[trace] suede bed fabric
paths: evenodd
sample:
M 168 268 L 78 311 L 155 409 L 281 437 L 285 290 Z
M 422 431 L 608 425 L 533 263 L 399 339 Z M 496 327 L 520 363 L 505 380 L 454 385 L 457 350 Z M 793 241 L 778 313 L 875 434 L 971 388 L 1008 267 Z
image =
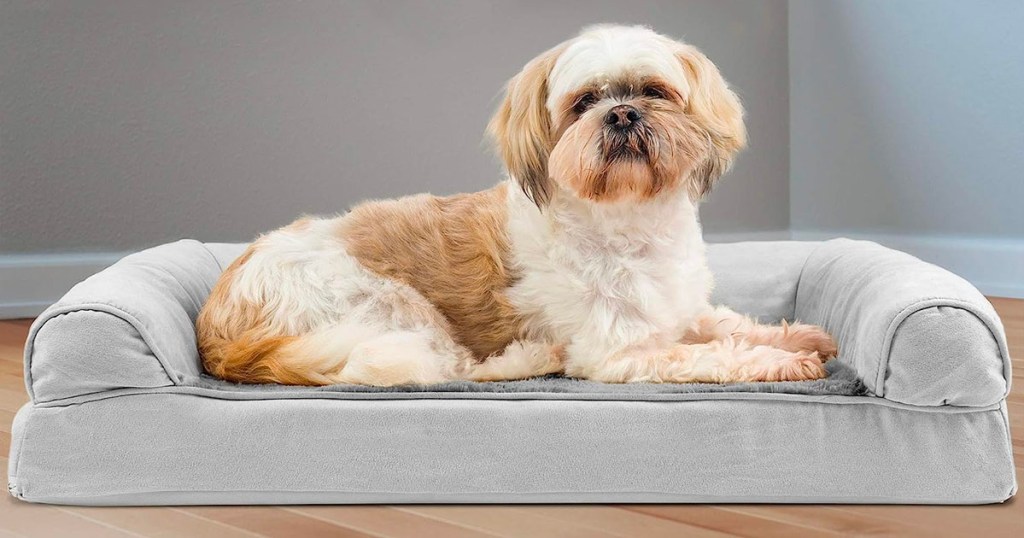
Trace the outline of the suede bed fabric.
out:
M 15 421 L 9 479 L 12 494 L 23 500 L 47 503 L 112 505 L 181 504 L 653 502 L 997 503 L 1011 496 L 1015 487 L 1012 454 L 1003 408 L 911 407 L 872 397 L 749 394 L 747 399 L 697 393 L 691 401 L 407 400 L 350 400 L 304 399 L 235 401 L 178 394 L 138 394 L 61 407 L 25 406 Z
M 948 405 L 985 407 L 1003 400 L 1009 393 L 1011 364 L 1003 327 L 991 304 L 967 281 L 941 268 L 871 242 L 840 239 L 823 243 L 810 254 L 804 266 L 797 293 L 795 315 L 805 321 L 822 325 L 837 338 L 842 360 L 855 368 L 869 389 L 876 395 L 907 404 L 926 406 Z
M 56 400 L 122 388 L 151 388 L 173 385 L 173 382 L 150 348 L 132 324 L 107 312 L 90 310 L 76 310 L 56 315 L 41 327 L 35 338 L 34 356 L 42 359 L 33 363 L 37 368 L 28 371 L 33 392 L 37 393 L 37 401 Z M 52 357 L 68 357 L 72 349 L 78 354 L 77 360 L 58 359 L 54 364 L 46 361 Z
M 27 391 L 34 401 L 47 401 L 94 391 L 97 387 L 146 386 L 153 382 L 156 369 L 162 370 L 172 385 L 201 374 L 195 331 L 195 318 L 223 269 L 211 252 L 199 241 L 183 240 L 132 254 L 76 285 L 63 297 L 38 317 L 31 328 L 25 351 L 25 371 Z M 64 328 L 55 331 L 42 331 L 46 325 L 59 317 Z M 121 333 L 114 342 L 106 342 L 89 335 Z M 43 339 L 42 349 L 37 349 L 39 332 L 53 337 Z M 90 370 L 90 381 L 86 383 L 76 374 Z M 121 365 L 140 366 L 139 370 L 123 369 Z M 147 354 L 151 364 L 142 366 Z M 86 317 L 85 311 L 98 314 Z M 126 323 L 134 330 L 125 330 Z
M 9 490 L 25 501 L 76 504 L 184 504 L 442 502 L 738 502 L 959 503 L 1001 502 L 1017 490 L 1005 403 L 1011 367 L 1002 326 L 988 302 L 963 279 L 907 255 L 859 241 L 740 243 L 710 246 L 708 259 L 716 276 L 715 301 L 768 322 L 791 318 L 824 325 L 840 342 L 840 356 L 828 363 L 829 378 L 814 382 L 717 385 L 609 385 L 556 377 L 504 383 L 463 383 L 397 388 L 242 386 L 203 376 L 194 337 L 194 319 L 219 275 L 246 247 L 240 244 L 205 244 L 187 239 L 134 254 L 80 284 L 35 321 L 26 344 L 26 380 L 31 400 L 15 418 L 9 463 Z

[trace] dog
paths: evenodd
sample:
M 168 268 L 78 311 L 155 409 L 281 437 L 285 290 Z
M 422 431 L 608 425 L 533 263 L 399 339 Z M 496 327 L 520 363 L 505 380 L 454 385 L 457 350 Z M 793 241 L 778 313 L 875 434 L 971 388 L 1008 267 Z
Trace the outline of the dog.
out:
M 258 238 L 221 276 L 197 319 L 197 338 L 206 372 L 232 382 L 322 385 L 343 383 L 382 386 L 428 384 L 454 380 L 498 381 L 556 374 L 610 383 L 650 382 L 659 383 L 808 380 L 825 377 L 823 361 L 837 354 L 836 344 L 823 328 L 799 323 L 768 327 L 710 302 L 712 283 L 698 217 L 698 205 L 747 142 L 741 103 L 712 62 L 695 48 L 642 27 L 596 25 L 533 59 L 508 83 L 503 100 L 488 127 L 508 172 L 507 179 L 482 192 L 444 197 L 423 194 L 392 200 L 367 202 L 336 218 L 304 218 Z

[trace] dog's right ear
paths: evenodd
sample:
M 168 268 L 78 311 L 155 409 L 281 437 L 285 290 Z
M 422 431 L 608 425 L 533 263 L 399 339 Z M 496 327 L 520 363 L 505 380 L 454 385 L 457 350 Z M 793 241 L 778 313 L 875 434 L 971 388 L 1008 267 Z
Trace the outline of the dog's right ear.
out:
M 548 157 L 555 143 L 552 122 L 546 104 L 548 96 L 548 78 L 561 52 L 565 47 L 564 43 L 542 54 L 528 63 L 519 74 L 509 81 L 503 101 L 488 125 L 488 132 L 494 139 L 500 155 L 506 166 L 511 177 L 515 179 L 529 199 L 539 207 L 543 206 L 550 198 L 552 186 L 548 173 Z

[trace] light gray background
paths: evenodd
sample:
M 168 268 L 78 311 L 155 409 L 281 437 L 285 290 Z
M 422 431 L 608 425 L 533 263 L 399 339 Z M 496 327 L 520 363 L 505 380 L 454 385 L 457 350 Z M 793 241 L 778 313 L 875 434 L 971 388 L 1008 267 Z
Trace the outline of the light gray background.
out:
M 208 241 L 243 241 L 305 213 L 335 213 L 362 199 L 428 191 L 441 194 L 487 188 L 500 178 L 499 164 L 483 141 L 483 131 L 503 83 L 533 56 L 595 22 L 643 23 L 696 44 L 715 61 L 746 102 L 751 145 L 702 210 L 708 232 L 783 230 L 789 225 L 789 142 L 786 1 L 467 1 L 153 2 L 93 0 L 76 2 L 0 1 L 0 253 L 128 250 L 187 236 Z
M 791 166 L 791 217 L 794 231 L 894 233 L 903 235 L 962 236 L 973 238 L 1024 239 L 1024 2 L 941 0 L 920 1 L 862 0 L 832 1 L 794 0 L 790 1 Z M 1019 259 L 1018 281 L 1024 278 L 1024 263 Z
M 362 199 L 429 191 L 440 194 L 483 189 L 500 179 L 500 168 L 482 135 L 503 83 L 533 56 L 595 22 L 644 23 L 700 46 L 720 67 L 747 104 L 751 145 L 702 210 L 710 240 L 854 236 L 901 249 L 961 274 L 989 295 L 1024 297 L 1024 17 L 1024 2 L 1013 0 L 584 1 L 464 1 L 152 2 L 97 0 L 53 2 L 0 0 L 0 317 L 32 316 L 85 276 L 113 262 L 120 253 L 186 236 L 211 241 L 244 241 L 306 213 L 339 213 Z

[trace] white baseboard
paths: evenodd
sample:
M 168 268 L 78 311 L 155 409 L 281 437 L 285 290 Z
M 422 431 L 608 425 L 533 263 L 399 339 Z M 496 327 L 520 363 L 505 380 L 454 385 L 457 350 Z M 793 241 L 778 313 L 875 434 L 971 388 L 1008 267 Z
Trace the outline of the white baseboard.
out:
M 59 298 L 75 284 L 110 265 L 126 254 L 122 252 L 114 253 L 101 253 L 8 254 L 0 254 L 0 319 L 9 319 L 34 317 Z
M 1013 240 L 982 238 L 937 237 L 843 232 L 829 232 L 798 230 L 774 230 L 747 232 L 705 233 L 705 239 L 712 243 L 726 243 L 742 241 L 801 240 L 822 240 L 838 237 L 871 240 L 892 248 L 904 251 L 961 275 L 989 296 L 1024 298 L 1024 240 Z M 0 254 L 0 319 L 35 317 L 59 298 L 75 284 L 115 262 L 127 253 L 121 252 L 98 253 Z
M 714 233 L 716 232 L 706 232 L 702 235 L 707 243 L 730 243 L 748 241 L 768 241 L 791 240 L 791 233 L 789 230 L 768 230 L 764 231 L 734 232 Z
M 947 269 L 965 278 L 986 295 L 999 297 L 1024 298 L 1024 240 L 977 237 L 923 236 L 834 231 L 829 232 L 792 230 L 792 237 L 796 240 L 823 240 L 837 237 L 870 240 L 891 248 L 903 251 Z

